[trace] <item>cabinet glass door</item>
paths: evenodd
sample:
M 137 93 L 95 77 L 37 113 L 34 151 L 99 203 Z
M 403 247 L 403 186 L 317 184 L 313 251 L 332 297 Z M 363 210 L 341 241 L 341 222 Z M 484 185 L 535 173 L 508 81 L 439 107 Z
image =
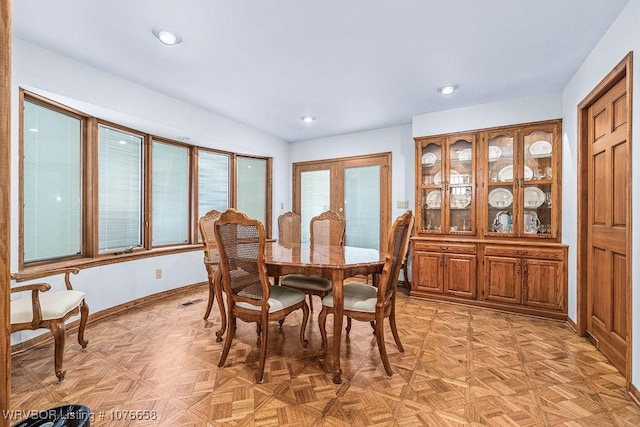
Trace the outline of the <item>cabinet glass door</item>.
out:
M 514 231 L 513 225 L 514 213 L 514 195 L 517 189 L 517 183 L 516 164 L 514 154 L 515 133 L 503 133 L 496 135 L 490 135 L 486 146 L 487 174 L 485 178 L 487 195 L 487 215 L 486 234 L 490 235 L 503 234 L 513 235 Z
M 422 199 L 422 222 L 421 227 L 423 231 L 434 233 L 441 233 L 444 221 L 443 210 L 443 191 L 447 178 L 444 174 L 443 163 L 443 144 L 440 142 L 427 142 L 422 146 L 421 153 L 421 171 L 422 181 L 421 185 Z
M 473 209 L 474 157 L 473 144 L 469 139 L 456 139 L 448 146 L 449 160 L 448 181 L 447 185 L 448 197 L 448 222 L 449 232 L 456 233 L 471 233 L 475 226 L 473 223 Z
M 519 225 L 519 232 L 525 236 L 551 237 L 553 233 L 552 220 L 553 198 L 553 159 L 554 137 L 553 132 L 538 129 L 524 131 L 522 148 L 524 161 L 521 173 L 523 178 L 523 190 L 521 194 L 521 204 L 523 208 L 522 224 Z

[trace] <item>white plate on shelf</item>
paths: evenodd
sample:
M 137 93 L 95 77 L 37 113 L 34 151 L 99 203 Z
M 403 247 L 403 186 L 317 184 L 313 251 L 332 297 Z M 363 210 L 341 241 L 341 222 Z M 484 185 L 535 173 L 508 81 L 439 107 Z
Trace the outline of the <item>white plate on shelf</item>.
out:
M 469 148 L 465 149 L 464 149 L 459 152 L 458 159 L 461 161 L 470 161 L 472 158 L 472 150 Z
M 454 194 L 456 195 L 451 195 L 451 208 L 454 209 L 463 209 L 469 206 L 471 202 L 471 195 L 469 194 Z
M 544 203 L 545 199 L 545 193 L 537 187 L 530 186 L 532 187 L 524 187 L 524 204 L 525 208 L 535 208 L 539 207 Z
M 513 181 L 513 165 L 508 165 L 501 169 L 498 173 L 498 181 Z M 533 177 L 533 171 L 530 167 L 526 166 L 524 168 L 524 180 L 531 180 Z
M 501 157 L 502 153 L 502 151 L 500 147 L 496 146 L 489 146 L 489 161 L 495 161 Z
M 441 207 L 441 191 L 439 190 L 432 190 L 434 191 L 429 192 L 426 198 L 426 203 L 428 208 L 437 209 Z
M 489 194 L 489 203 L 492 207 L 497 208 L 503 208 L 511 206 L 513 199 L 513 194 L 508 189 L 504 188 L 494 188 Z
M 437 159 L 437 156 L 433 153 L 429 152 L 422 155 L 422 164 L 428 166 L 432 166 L 436 163 Z
M 546 155 L 551 154 L 552 150 L 552 144 L 548 141 L 544 140 L 540 140 L 530 144 L 529 151 L 532 155 L 537 156 Z

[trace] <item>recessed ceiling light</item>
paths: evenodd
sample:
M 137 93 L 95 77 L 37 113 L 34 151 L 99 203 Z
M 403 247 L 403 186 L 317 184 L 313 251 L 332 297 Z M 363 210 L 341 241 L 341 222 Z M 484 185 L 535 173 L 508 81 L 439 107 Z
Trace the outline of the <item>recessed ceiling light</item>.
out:
M 304 116 L 300 118 L 302 119 L 301 120 L 306 123 L 311 123 L 317 119 L 313 116 Z
M 166 45 L 174 45 L 178 44 L 182 42 L 182 38 L 180 34 L 176 33 L 176 32 L 164 27 L 153 27 L 152 30 L 153 35 Z
M 449 85 L 438 88 L 438 92 L 439 92 L 444 95 L 450 95 L 453 93 L 454 93 L 458 86 L 456 85 Z

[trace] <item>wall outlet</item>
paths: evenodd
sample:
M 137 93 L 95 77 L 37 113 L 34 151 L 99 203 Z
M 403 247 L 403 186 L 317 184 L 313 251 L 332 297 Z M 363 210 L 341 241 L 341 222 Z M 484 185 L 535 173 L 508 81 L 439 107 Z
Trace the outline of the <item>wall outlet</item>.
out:
M 409 201 L 407 200 L 403 200 L 405 201 L 397 201 L 397 208 L 400 209 L 408 209 L 409 205 Z
M 156 269 L 155 272 L 156 279 L 161 279 L 163 275 L 163 273 L 162 269 Z

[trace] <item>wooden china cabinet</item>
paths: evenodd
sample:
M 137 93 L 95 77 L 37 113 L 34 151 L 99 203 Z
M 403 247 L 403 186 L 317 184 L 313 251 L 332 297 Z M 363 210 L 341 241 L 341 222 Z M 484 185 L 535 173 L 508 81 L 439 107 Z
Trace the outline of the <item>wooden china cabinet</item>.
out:
M 416 231 L 412 263 L 412 296 L 426 297 L 561 319 L 567 318 L 567 246 L 560 243 L 561 139 L 561 119 L 461 133 L 416 138 Z

